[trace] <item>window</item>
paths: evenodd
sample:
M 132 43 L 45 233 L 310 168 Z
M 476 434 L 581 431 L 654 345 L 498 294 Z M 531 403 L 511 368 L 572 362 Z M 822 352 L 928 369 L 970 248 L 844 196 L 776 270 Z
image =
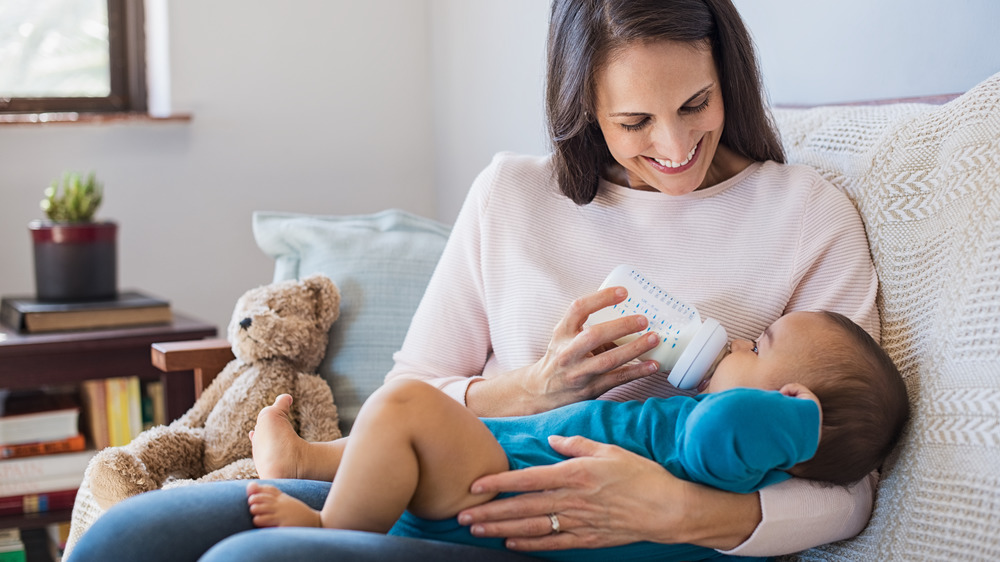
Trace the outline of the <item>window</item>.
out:
M 146 89 L 142 0 L 0 0 L 0 112 L 32 113 L 51 112 L 146 112 Z

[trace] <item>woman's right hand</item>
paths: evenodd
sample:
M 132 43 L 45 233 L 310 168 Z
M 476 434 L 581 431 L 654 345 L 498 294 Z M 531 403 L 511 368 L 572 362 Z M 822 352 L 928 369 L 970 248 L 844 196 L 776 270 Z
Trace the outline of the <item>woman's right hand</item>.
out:
M 660 368 L 656 361 L 633 362 L 637 357 L 656 346 L 659 337 L 652 333 L 621 346 L 614 345 L 614 340 L 645 329 L 649 321 L 642 315 L 632 315 L 590 326 L 583 326 L 590 315 L 606 307 L 623 302 L 628 292 L 622 287 L 609 287 L 575 300 L 555 328 L 545 353 L 535 364 L 488 379 L 483 379 L 469 386 L 466 398 L 467 405 L 479 416 L 521 415 L 539 412 L 587 399 L 591 399 L 620 384 L 655 373 Z

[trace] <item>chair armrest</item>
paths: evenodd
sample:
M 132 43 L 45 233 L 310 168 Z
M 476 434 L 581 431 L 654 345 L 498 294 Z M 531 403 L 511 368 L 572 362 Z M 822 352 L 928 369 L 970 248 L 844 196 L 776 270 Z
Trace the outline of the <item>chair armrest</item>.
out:
M 194 371 L 195 381 L 195 399 L 199 397 L 201 393 L 234 357 L 230 344 L 226 339 L 215 339 L 154 343 L 151 347 L 151 359 L 154 366 L 164 372 L 187 371 Z

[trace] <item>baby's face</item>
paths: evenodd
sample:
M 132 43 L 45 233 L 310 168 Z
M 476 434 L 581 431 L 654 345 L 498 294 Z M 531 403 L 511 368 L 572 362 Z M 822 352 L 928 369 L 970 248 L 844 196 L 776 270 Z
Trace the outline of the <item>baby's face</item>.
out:
M 780 390 L 785 384 L 800 382 L 798 374 L 809 360 L 809 351 L 818 346 L 826 346 L 835 338 L 843 337 L 822 314 L 814 312 L 793 312 L 780 318 L 767 328 L 756 342 L 744 340 L 734 340 L 731 345 L 731 353 L 721 361 L 703 391 L 708 392 L 718 392 L 732 388 L 747 387 L 768 390 Z

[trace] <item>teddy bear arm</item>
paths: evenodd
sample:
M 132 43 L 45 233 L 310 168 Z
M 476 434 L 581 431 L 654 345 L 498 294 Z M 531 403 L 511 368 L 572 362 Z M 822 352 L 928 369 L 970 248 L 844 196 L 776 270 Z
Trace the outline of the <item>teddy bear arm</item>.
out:
M 129 445 L 106 448 L 97 454 L 88 466 L 87 475 L 93 495 L 104 509 L 134 495 L 159 488 L 171 476 L 191 478 L 203 475 L 203 442 L 201 429 L 181 426 L 157 426 L 140 434 Z

